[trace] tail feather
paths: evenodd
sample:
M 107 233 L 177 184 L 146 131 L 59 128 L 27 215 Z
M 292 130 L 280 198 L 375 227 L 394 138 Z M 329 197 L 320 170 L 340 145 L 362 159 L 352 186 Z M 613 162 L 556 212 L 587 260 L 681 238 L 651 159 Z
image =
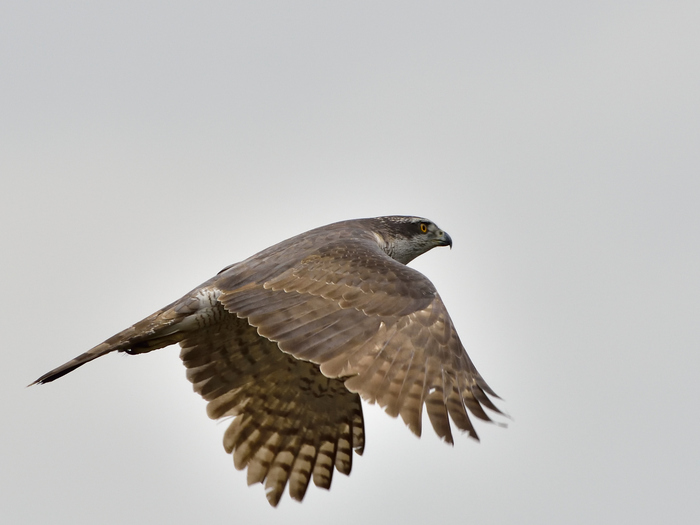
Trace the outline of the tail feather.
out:
M 183 339 L 185 335 L 183 332 L 177 332 L 171 333 L 161 336 L 151 335 L 147 338 L 143 337 L 126 338 L 121 335 L 133 331 L 132 327 L 100 344 L 88 351 L 45 374 L 29 385 L 48 383 L 65 375 L 83 365 L 99 357 L 115 351 L 125 352 L 129 354 L 136 354 L 145 353 L 177 343 Z
M 43 375 L 28 386 L 47 383 L 59 378 L 85 364 L 95 359 L 113 351 L 118 350 L 114 345 L 110 345 L 105 342 L 99 345 L 58 367 Z
M 99 357 L 115 351 L 125 352 L 131 354 L 146 353 L 178 342 L 183 339 L 185 334 L 172 326 L 179 320 L 171 316 L 163 318 L 160 311 L 108 339 L 102 343 L 82 354 L 45 374 L 29 385 L 48 383 L 57 379 L 85 364 Z
M 48 383 L 61 377 L 97 358 L 115 351 L 133 354 L 145 353 L 180 342 L 189 332 L 198 328 L 200 324 L 216 322 L 223 313 L 223 308 L 217 303 L 218 291 L 210 290 L 208 294 L 197 290 L 195 295 L 190 294 L 158 311 L 75 358 L 45 374 L 29 385 Z

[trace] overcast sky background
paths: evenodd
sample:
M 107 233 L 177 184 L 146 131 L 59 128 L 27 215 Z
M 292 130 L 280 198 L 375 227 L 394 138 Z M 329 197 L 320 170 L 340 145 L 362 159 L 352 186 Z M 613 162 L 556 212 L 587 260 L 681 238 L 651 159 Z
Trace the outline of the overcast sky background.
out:
M 7 2 L 0 3 L 0 276 L 4 374 L 0 386 L 0 517 L 12 524 L 285 523 L 697 523 L 700 518 L 700 417 L 700 18 L 699 2 L 130 2 Z M 184 294 L 223 268 L 291 235 L 338 220 L 388 214 L 427 216 L 451 234 L 455 248 L 434 250 L 412 264 L 436 284 L 472 358 L 514 419 L 506 429 L 477 422 L 481 443 L 459 435 L 453 448 L 441 443 L 428 426 L 420 440 L 375 407 L 365 407 L 367 446 L 349 478 L 336 473 L 330 493 L 311 486 L 301 506 L 285 494 L 277 510 L 268 507 L 261 484 L 249 488 L 220 443 L 226 425 L 213 422 L 187 380 L 175 346 L 142 356 L 109 355 L 47 386 L 24 388 L 32 380 Z

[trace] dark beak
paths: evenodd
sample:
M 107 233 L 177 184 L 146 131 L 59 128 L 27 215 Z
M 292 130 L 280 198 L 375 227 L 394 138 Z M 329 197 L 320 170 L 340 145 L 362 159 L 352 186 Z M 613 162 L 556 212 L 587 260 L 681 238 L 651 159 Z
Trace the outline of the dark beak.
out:
M 442 231 L 441 230 L 438 234 L 438 246 L 448 246 L 452 249 L 452 240 L 450 236 L 446 232 Z

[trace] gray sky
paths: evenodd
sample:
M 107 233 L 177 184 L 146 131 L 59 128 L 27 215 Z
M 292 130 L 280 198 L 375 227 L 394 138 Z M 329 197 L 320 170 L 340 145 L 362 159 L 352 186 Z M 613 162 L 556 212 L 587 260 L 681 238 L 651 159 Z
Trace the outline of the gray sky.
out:
M 6 2 L 0 6 L 0 218 L 3 354 L 0 511 L 6 523 L 110 524 L 133 523 L 422 523 L 426 522 L 548 524 L 698 522 L 700 474 L 698 400 L 700 396 L 700 2 L 125 2 L 116 3 Z M 225 425 L 208 420 L 204 402 L 192 391 L 175 347 L 142 356 L 109 355 L 48 386 L 24 388 L 30 381 L 182 295 L 224 267 L 288 236 L 337 220 L 387 214 L 428 216 L 453 236 L 454 250 L 434 250 L 414 263 L 439 289 L 471 357 L 514 419 L 507 429 L 479 423 L 480 443 L 459 435 L 453 448 L 440 443 L 428 427 L 420 440 L 375 407 L 365 407 L 368 444 L 349 478 L 336 473 L 330 493 L 311 486 L 301 506 L 285 495 L 278 509 L 269 508 L 260 484 L 249 488 L 220 443 Z

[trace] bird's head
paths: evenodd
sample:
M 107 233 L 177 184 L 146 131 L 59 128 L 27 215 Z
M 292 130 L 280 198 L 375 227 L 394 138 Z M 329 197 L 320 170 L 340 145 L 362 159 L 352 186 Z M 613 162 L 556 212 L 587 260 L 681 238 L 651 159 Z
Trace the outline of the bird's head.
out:
M 394 259 L 405 264 L 422 254 L 437 246 L 452 246 L 452 238 L 431 221 L 422 217 L 400 216 L 377 217 L 378 224 L 377 233 L 381 236 L 384 242 L 384 250 Z

